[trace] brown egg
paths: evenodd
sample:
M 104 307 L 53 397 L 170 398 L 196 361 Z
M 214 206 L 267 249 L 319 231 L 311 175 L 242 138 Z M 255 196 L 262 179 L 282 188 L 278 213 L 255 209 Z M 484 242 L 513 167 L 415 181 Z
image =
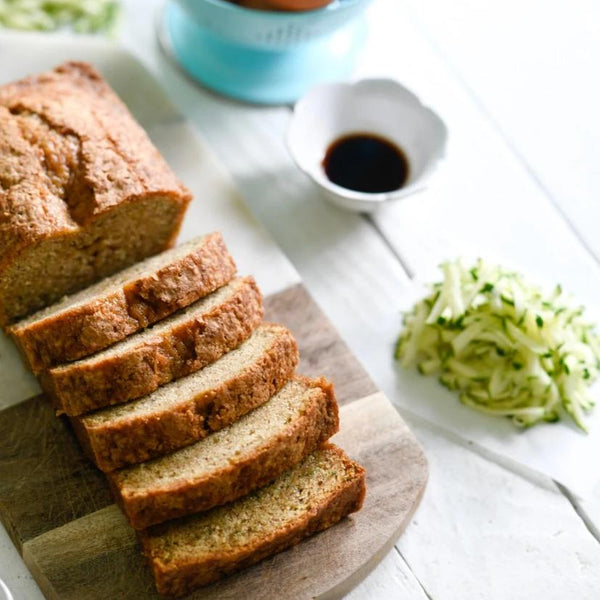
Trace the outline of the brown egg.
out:
M 330 4 L 333 0 L 238 0 L 234 2 L 246 8 L 271 11 L 305 11 L 318 9 Z

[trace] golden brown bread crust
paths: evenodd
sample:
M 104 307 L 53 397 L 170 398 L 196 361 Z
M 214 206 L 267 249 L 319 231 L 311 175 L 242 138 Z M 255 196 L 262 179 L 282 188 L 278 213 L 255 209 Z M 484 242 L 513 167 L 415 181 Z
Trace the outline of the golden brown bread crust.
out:
M 111 471 L 124 466 L 141 462 L 163 455 L 195 442 L 232 423 L 248 412 L 264 403 L 290 379 L 298 363 L 298 346 L 291 333 L 286 330 L 285 334 L 277 337 L 275 342 L 263 356 L 239 375 L 229 380 L 218 387 L 198 394 L 176 407 L 168 407 L 154 414 L 131 418 L 115 425 L 111 423 L 92 425 L 84 417 L 71 417 L 71 423 L 80 443 L 92 461 L 103 471 Z
M 213 362 L 225 353 L 241 344 L 259 324 L 263 315 L 262 296 L 253 278 L 246 276 L 236 291 L 226 300 L 202 316 L 194 315 L 145 343 L 136 344 L 122 353 L 112 353 L 92 366 L 85 364 L 85 360 L 54 368 L 41 374 L 40 383 L 59 413 L 75 416 L 103 407 L 122 403 L 148 394 L 163 384 L 191 373 Z
M 322 378 L 316 381 L 304 378 L 307 384 L 313 387 L 310 404 L 300 417 L 290 424 L 273 440 L 216 472 L 210 473 L 196 479 L 188 479 L 184 484 L 163 486 L 158 480 L 154 489 L 146 494 L 132 493 L 123 490 L 124 478 L 119 470 L 107 476 L 114 496 L 134 529 L 143 529 L 170 519 L 206 510 L 237 499 L 271 482 L 311 453 L 339 430 L 338 408 L 332 384 Z
M 84 63 L 70 62 L 51 71 L 0 87 L 0 276 L 19 267 L 25 252 L 45 242 L 61 240 L 72 249 L 76 247 L 89 263 L 84 271 L 77 271 L 76 287 L 80 287 L 173 244 L 191 195 L 177 179 L 143 130 L 135 121 L 127 109 L 94 68 Z M 102 248 L 105 258 L 94 257 L 95 245 L 103 242 L 90 235 L 94 221 L 118 211 L 126 204 L 145 202 L 153 198 L 173 205 L 169 226 L 155 245 L 141 239 L 123 254 L 123 248 Z M 10 291 L 2 288 L 0 296 L 0 323 L 4 324 L 51 301 L 53 295 L 45 289 L 43 298 L 20 299 L 18 305 L 11 305 Z M 141 238 L 142 234 L 135 226 L 143 223 L 130 223 L 131 239 Z M 31 273 L 43 279 L 43 264 Z M 54 299 L 74 290 L 54 290 Z
M 26 325 L 17 324 L 9 329 L 9 333 L 20 349 L 34 373 L 58 364 L 79 359 L 104 349 L 131 334 L 154 323 L 214 291 L 231 280 L 236 270 L 234 262 L 227 250 L 220 233 L 216 232 L 206 235 L 202 245 L 191 248 L 189 253 L 149 274 L 110 289 L 84 303 Z
M 125 106 L 92 66 L 82 62 L 69 62 L 51 71 L 0 87 L 0 105 L 4 128 L 12 134 L 6 143 L 14 139 L 17 151 L 5 158 L 13 168 L 3 171 L 3 176 L 35 179 L 39 187 L 36 191 L 52 198 L 42 198 L 11 196 L 13 206 L 33 211 L 40 218 L 29 220 L 27 230 L 21 224 L 19 210 L 11 211 L 6 217 L 17 226 L 3 229 L 0 238 L 0 255 L 5 262 L 8 249 L 14 254 L 28 238 L 57 235 L 60 231 L 84 224 L 98 215 L 121 203 L 149 193 L 160 194 L 176 192 L 188 196 L 187 192 Z M 29 138 L 34 138 L 42 147 L 43 160 L 31 155 Z M 34 135 L 36 127 L 53 136 L 52 142 Z M 80 177 L 85 181 L 77 181 L 86 190 L 64 190 L 65 186 L 72 185 Z M 69 196 L 68 191 L 88 192 Z M 19 170 L 22 165 L 27 167 L 26 173 Z M 62 198 L 56 191 L 68 193 Z M 17 162 L 20 158 L 27 159 L 25 163 Z M 51 214 L 43 214 L 49 207 Z
M 346 479 L 343 485 L 327 498 L 314 507 L 292 526 L 280 531 L 254 545 L 247 545 L 235 552 L 215 553 L 211 560 L 204 560 L 191 556 L 186 562 L 163 561 L 160 553 L 153 552 L 152 536 L 160 536 L 163 527 L 169 527 L 168 523 L 155 526 L 137 533 L 150 566 L 159 594 L 168 597 L 178 598 L 190 593 L 197 588 L 210 584 L 225 576 L 248 567 L 266 558 L 297 544 L 304 539 L 335 524 L 346 516 L 359 510 L 362 506 L 366 492 L 365 471 L 361 466 L 348 459 L 341 450 L 330 444 L 325 445 L 343 456 L 349 470 L 353 472 L 353 476 Z

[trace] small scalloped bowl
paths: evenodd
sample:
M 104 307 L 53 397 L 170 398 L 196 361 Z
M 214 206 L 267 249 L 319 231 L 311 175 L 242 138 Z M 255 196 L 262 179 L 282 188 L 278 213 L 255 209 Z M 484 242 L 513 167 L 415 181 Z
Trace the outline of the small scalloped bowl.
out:
M 414 94 L 395 81 L 387 79 L 367 79 L 352 83 L 335 83 L 315 86 L 297 102 L 287 135 L 288 148 L 298 167 L 311 177 L 325 193 L 326 198 L 341 208 L 359 212 L 370 212 L 390 201 L 399 199 L 422 190 L 438 163 L 444 156 L 447 137 L 447 128 L 441 119 L 430 109 L 424 106 Z M 343 136 L 353 133 L 369 133 L 385 137 L 403 150 L 409 161 L 409 174 L 407 182 L 400 189 L 383 193 L 367 193 L 350 190 L 332 183 L 327 177 L 322 163 L 327 149 L 331 143 Z

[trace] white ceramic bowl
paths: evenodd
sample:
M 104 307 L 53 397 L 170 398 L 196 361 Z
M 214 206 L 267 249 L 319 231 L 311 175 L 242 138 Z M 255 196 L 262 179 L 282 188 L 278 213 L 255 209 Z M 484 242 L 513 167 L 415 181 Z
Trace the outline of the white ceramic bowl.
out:
M 441 119 L 430 109 L 424 106 L 415 95 L 397 82 L 387 79 L 367 79 L 352 83 L 336 83 L 319 85 L 313 88 L 296 104 L 287 135 L 287 146 L 298 167 L 309 175 L 322 190 L 330 201 L 343 208 L 361 212 L 369 212 L 389 201 L 400 199 L 421 190 L 444 154 L 447 137 L 447 128 Z M 340 137 L 353 133 L 370 133 L 387 138 L 404 151 L 409 161 L 409 177 L 401 189 L 383 193 L 367 193 L 350 190 L 332 183 L 327 177 L 322 163 L 329 145 Z

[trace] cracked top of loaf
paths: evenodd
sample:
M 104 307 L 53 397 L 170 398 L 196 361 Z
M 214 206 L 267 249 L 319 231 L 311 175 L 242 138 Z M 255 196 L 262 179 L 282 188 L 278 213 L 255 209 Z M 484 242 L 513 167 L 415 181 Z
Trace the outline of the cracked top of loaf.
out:
M 91 65 L 79 62 L 67 62 L 51 71 L 0 86 L 0 275 L 17 261 L 22 250 L 45 240 L 64 237 L 67 248 L 64 252 L 54 245 L 47 254 L 58 262 L 63 257 L 73 263 L 72 273 L 66 268 L 56 275 L 56 289 L 44 291 L 39 298 L 26 299 L 13 308 L 0 306 L 0 322 L 13 317 L 39 307 L 60 296 L 173 244 L 185 208 L 191 197 L 123 103 Z M 27 263 L 28 278 L 25 287 L 37 276 L 37 270 Z M 141 241 L 142 236 L 157 238 L 154 243 Z M 124 206 L 138 204 L 124 211 L 122 218 L 118 213 Z M 2 297 L 6 290 L 0 290 L 0 305 L 4 305 Z M 126 229 L 131 232 L 132 240 L 126 240 Z M 106 218 L 115 210 L 112 224 Z M 72 280 L 71 290 L 66 283 L 70 276 Z
M 11 245 L 33 236 L 53 235 L 58 231 L 75 229 L 118 204 L 142 195 L 164 193 L 188 194 L 143 130 L 134 120 L 126 107 L 93 67 L 82 62 L 68 62 L 51 71 L 0 87 L 0 207 L 2 218 L 0 233 L 0 257 Z

